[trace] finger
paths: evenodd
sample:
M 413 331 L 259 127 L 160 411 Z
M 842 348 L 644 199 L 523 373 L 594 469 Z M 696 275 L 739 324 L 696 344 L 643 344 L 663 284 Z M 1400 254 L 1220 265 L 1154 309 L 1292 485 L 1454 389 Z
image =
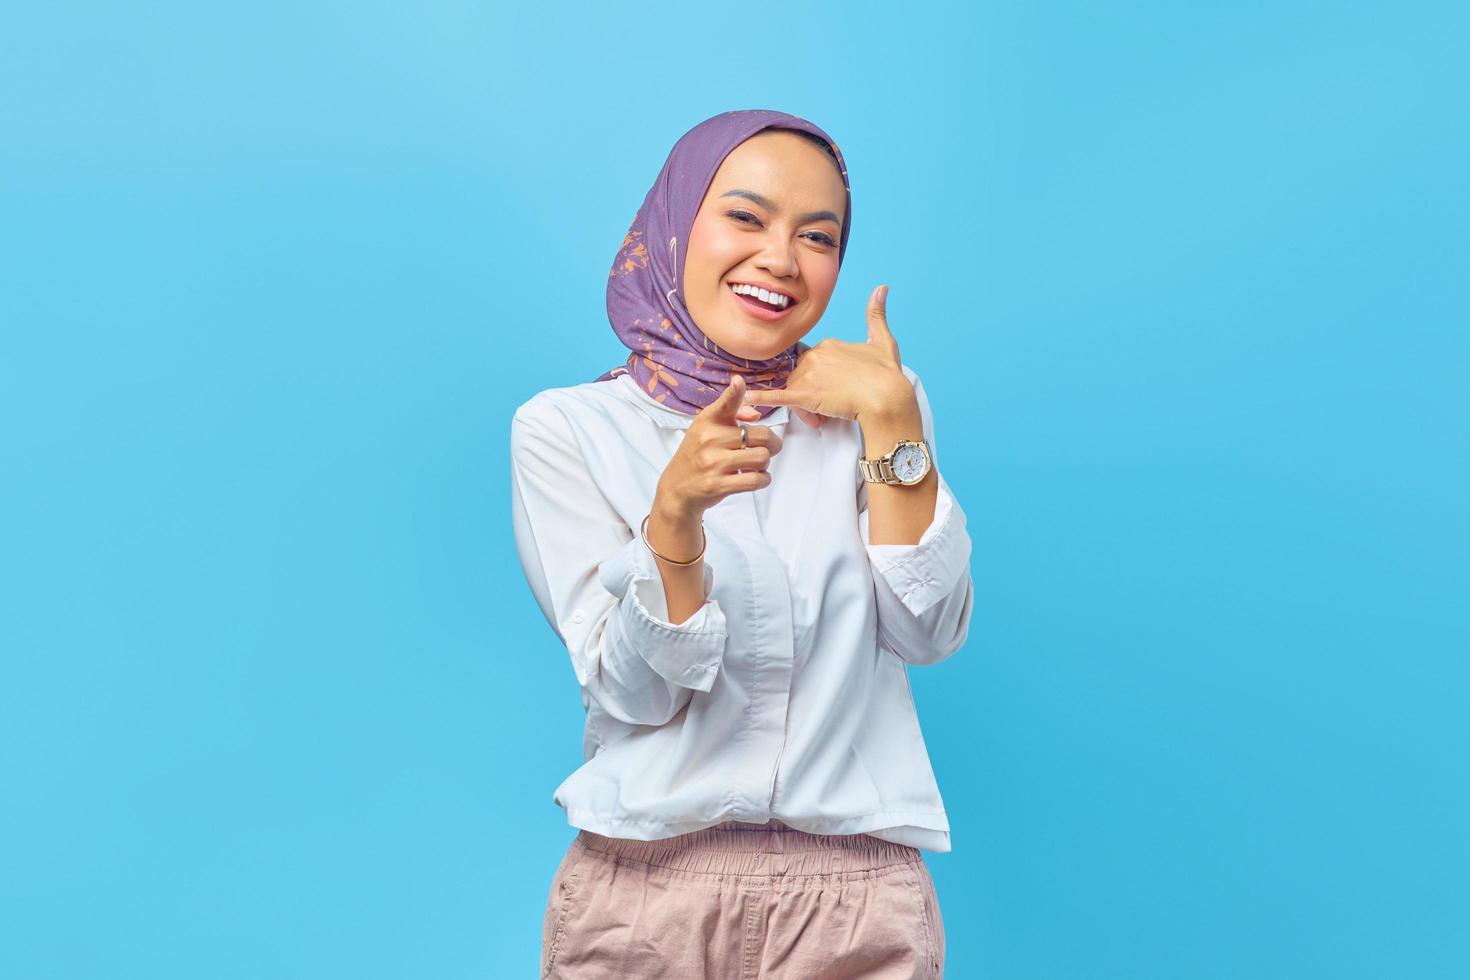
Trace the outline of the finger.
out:
M 801 393 L 788 388 L 752 389 L 745 397 L 746 403 L 752 405 L 790 405 L 799 404 L 802 400 Z
M 731 470 L 742 471 L 760 470 L 768 467 L 773 454 L 767 449 L 763 447 L 752 447 L 745 449 L 737 449 L 731 452 L 726 459 L 725 465 L 727 472 Z
M 887 321 L 886 303 L 889 287 L 886 283 L 874 290 L 870 297 L 867 308 L 868 342 L 896 346 L 896 341 L 892 334 Z
M 744 427 L 746 432 L 746 444 L 742 448 L 739 435 L 736 431 L 732 436 L 722 443 L 726 448 L 737 450 L 744 448 L 762 447 L 770 451 L 773 455 L 781 451 L 783 440 L 770 426 L 756 425 L 749 425 Z
M 824 417 L 817 413 L 814 413 L 802 408 L 793 408 L 794 413 L 811 428 L 816 429 L 820 428 Z
M 733 425 L 736 421 L 746 389 L 746 383 L 743 375 L 732 373 L 729 384 L 716 398 L 697 413 L 697 418 L 704 418 Z
M 747 470 L 742 473 L 729 473 L 717 485 L 722 493 L 727 494 L 757 490 L 769 486 L 772 481 L 772 477 L 768 470 Z

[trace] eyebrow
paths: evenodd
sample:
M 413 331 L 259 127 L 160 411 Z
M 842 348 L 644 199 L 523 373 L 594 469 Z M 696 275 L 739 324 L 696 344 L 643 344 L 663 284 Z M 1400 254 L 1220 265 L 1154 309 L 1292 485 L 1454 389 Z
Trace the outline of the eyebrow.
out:
M 720 196 L 727 197 L 734 196 L 747 198 L 759 206 L 773 213 L 779 213 L 779 208 L 767 198 L 756 192 L 744 189 L 731 189 Z M 831 211 L 823 210 L 798 215 L 799 223 L 805 223 L 810 221 L 829 220 L 841 227 L 842 223 L 838 216 Z

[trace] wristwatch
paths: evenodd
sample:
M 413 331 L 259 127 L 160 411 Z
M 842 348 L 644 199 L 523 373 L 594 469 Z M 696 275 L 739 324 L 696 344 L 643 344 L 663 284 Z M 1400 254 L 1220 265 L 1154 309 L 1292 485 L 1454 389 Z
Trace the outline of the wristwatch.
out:
M 874 459 L 862 457 L 857 460 L 866 482 L 910 486 L 921 482 L 933 466 L 930 451 L 926 440 L 900 440 L 892 451 Z

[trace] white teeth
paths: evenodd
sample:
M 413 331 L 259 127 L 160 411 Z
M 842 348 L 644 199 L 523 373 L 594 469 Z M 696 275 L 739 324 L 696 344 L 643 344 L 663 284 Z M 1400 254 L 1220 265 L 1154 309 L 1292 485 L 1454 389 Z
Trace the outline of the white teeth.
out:
M 748 295 L 758 298 L 764 302 L 784 308 L 792 301 L 782 294 L 770 292 L 756 287 L 741 284 L 731 286 L 732 291 L 741 295 Z

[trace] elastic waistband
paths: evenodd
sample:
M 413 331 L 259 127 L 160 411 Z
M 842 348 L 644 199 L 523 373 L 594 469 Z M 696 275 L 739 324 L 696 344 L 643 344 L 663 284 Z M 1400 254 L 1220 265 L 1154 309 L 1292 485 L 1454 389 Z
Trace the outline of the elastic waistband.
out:
M 866 834 L 827 835 L 804 832 L 774 820 L 767 823 L 728 822 L 685 834 L 649 841 L 609 837 L 581 829 L 575 841 L 587 850 L 623 861 L 631 861 L 672 870 L 728 875 L 793 876 L 881 872 L 922 862 L 920 850 Z

